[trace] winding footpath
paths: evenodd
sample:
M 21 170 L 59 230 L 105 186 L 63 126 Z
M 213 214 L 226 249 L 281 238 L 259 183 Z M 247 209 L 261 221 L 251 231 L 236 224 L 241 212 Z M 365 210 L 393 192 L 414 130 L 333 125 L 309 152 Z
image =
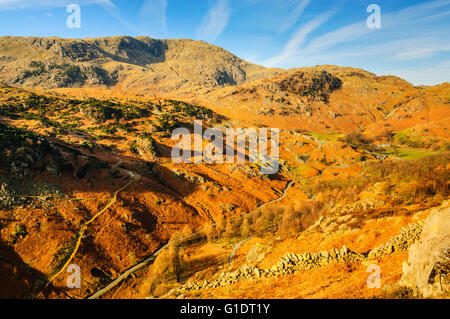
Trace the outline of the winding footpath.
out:
M 138 263 L 122 273 L 115 279 L 109 284 L 100 290 L 93 294 L 87 297 L 86 299 L 96 299 L 100 297 L 109 291 L 130 275 L 141 268 L 154 262 L 154 261 L 161 251 L 168 247 L 168 242 L 167 242 L 146 259 Z M 283 192 L 282 196 L 278 198 L 261 205 L 256 209 L 258 209 L 277 202 L 285 198 L 289 189 L 295 184 L 295 181 L 290 181 Z M 195 236 L 201 233 L 195 233 L 190 236 Z M 235 247 L 235 251 L 239 247 Z M 247 240 L 251 238 L 247 238 Z M 245 241 L 244 240 L 241 244 Z M 232 258 L 232 256 L 229 257 Z
M 110 200 L 107 205 L 89 220 L 82 225 L 78 233 L 78 236 L 76 244 L 72 253 L 65 263 L 57 273 L 49 279 L 44 288 L 40 290 L 38 294 L 40 294 L 44 290 L 63 272 L 73 259 L 78 251 L 84 234 L 89 224 L 90 224 L 107 211 L 112 205 L 116 203 L 118 194 L 129 187 L 133 184 L 137 182 L 141 177 L 137 176 L 130 182 L 115 192 Z
M 109 284 L 100 290 L 93 294 L 87 297 L 86 299 L 96 299 L 98 298 L 109 291 L 123 280 L 127 278 L 130 275 L 139 269 L 153 262 L 156 258 L 159 253 L 165 249 L 168 245 L 168 243 L 167 243 L 162 246 L 149 257 L 143 261 L 135 265 L 124 272 L 120 275 L 113 281 Z

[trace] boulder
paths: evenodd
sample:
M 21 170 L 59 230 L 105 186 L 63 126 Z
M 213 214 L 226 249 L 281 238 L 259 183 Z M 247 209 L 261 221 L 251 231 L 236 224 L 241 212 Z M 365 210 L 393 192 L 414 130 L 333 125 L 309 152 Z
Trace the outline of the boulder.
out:
M 408 261 L 403 264 L 403 275 L 399 284 L 411 288 L 417 293 L 426 298 L 430 298 L 450 293 L 450 281 L 449 283 L 450 270 L 450 207 L 439 209 L 434 209 L 424 223 L 420 240 L 410 247 Z

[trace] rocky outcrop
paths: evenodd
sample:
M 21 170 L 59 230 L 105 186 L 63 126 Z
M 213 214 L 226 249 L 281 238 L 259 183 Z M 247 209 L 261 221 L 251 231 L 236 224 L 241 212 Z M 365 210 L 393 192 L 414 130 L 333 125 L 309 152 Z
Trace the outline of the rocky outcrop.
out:
M 260 168 L 259 170 L 255 164 L 254 166 L 239 164 L 233 164 L 235 165 L 230 165 L 229 170 L 231 172 L 238 172 L 242 174 L 248 178 L 255 177 L 259 178 L 262 180 L 266 180 L 268 179 L 267 175 L 262 174 Z
M 403 275 L 400 284 L 407 287 L 412 288 L 417 295 L 421 295 L 426 298 L 439 296 L 446 293 L 450 293 L 450 207 L 443 209 L 434 209 L 426 220 L 423 226 L 423 230 L 419 241 L 418 241 L 410 248 L 408 261 L 403 266 Z
M 203 176 L 195 174 L 195 173 L 187 171 L 188 170 L 175 168 L 173 170 L 172 168 L 172 173 L 179 179 L 185 181 L 195 184 L 205 184 L 206 180 Z
M 341 210 L 342 213 L 349 213 L 361 211 L 378 208 L 383 206 L 386 202 L 381 199 L 377 198 L 366 198 L 361 200 L 354 203 L 349 204 L 342 207 Z
M 277 83 L 281 91 L 285 91 L 320 100 L 327 101 L 331 93 L 342 86 L 342 81 L 326 71 L 308 73 L 300 71 L 297 71 L 285 76 Z
M 159 156 L 159 152 L 157 144 L 155 140 L 150 136 L 146 136 L 142 137 L 139 137 L 135 142 L 135 146 L 138 153 L 140 155 L 144 157 L 149 157 L 153 158 Z
M 48 154 L 56 155 L 53 149 L 47 139 L 29 131 L 0 123 L 0 164 L 3 169 L 12 175 L 18 177 L 31 176 L 32 172 L 31 168 L 38 162 L 42 161 L 45 155 Z

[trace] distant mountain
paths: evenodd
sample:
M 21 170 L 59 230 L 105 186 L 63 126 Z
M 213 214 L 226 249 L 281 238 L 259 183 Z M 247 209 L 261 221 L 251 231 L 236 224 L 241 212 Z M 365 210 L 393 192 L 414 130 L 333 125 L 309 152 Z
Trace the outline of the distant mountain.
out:
M 303 129 L 324 132 L 347 132 L 357 130 L 365 130 L 370 127 L 370 133 L 375 136 L 389 130 L 402 130 L 427 123 L 428 126 L 433 126 L 438 122 L 447 121 L 450 114 L 448 106 L 450 102 L 449 95 L 450 84 L 446 83 L 431 87 L 416 87 L 405 80 L 394 76 L 379 76 L 361 69 L 328 65 L 292 69 L 278 75 L 231 87 L 219 88 L 204 94 L 194 94 L 182 97 L 187 101 L 209 106 L 219 113 L 231 118 L 245 122 L 249 121 L 254 125 L 263 125 L 288 129 Z M 438 135 L 448 138 L 448 134 L 442 130 L 437 131 L 429 129 L 424 135 Z
M 218 47 L 199 41 L 121 37 L 77 40 L 56 38 L 4 37 L 0 39 L 0 289 L 0 298 L 85 298 L 106 292 L 101 298 L 386 298 L 413 297 L 414 290 L 398 285 L 399 278 L 415 289 L 414 273 L 430 255 L 432 270 L 420 276 L 430 287 L 442 287 L 447 256 L 436 257 L 441 248 L 432 249 L 419 243 L 440 242 L 449 233 L 432 231 L 450 209 L 449 177 L 450 171 L 450 83 L 421 88 L 395 76 L 379 76 L 361 69 L 328 65 L 282 70 L 253 65 Z M 264 163 L 177 163 L 171 159 L 176 141 L 170 137 L 177 127 L 192 128 L 193 121 L 201 119 L 204 128 L 280 128 L 279 140 L 271 133 L 270 153 L 272 157 L 274 141 L 279 141 L 279 171 L 272 175 L 261 174 Z M 368 289 L 367 265 L 375 262 L 388 268 L 390 275 L 383 277 L 383 289 Z M 69 264 L 80 266 L 82 282 L 81 289 L 67 289 Z M 269 138 L 262 137 L 257 141 L 261 148 Z M 248 143 L 243 155 L 252 154 Z
M 369 129 L 374 136 L 388 130 L 402 130 L 426 123 L 435 127 L 435 122 L 448 118 L 448 84 L 431 87 L 416 87 L 404 80 L 394 76 L 379 76 L 361 69 L 328 65 L 292 69 L 288 70 L 268 68 L 250 63 L 221 48 L 204 42 L 185 39 L 162 40 L 140 37 L 117 36 L 107 38 L 77 39 L 27 37 L 0 37 L 0 82 L 29 89 L 84 88 L 100 87 L 113 89 L 123 92 L 141 93 L 177 99 L 206 106 L 232 120 L 238 120 L 255 125 L 265 125 L 288 129 L 302 129 L 324 132 L 349 131 Z M 438 133 L 428 127 L 429 132 L 448 138 L 447 133 L 440 129 Z
M 280 73 L 282 70 L 265 68 L 245 61 L 219 47 L 200 41 L 182 39 L 160 40 L 143 37 L 118 36 L 109 38 L 81 39 L 46 38 L 34 37 L 0 37 L 0 81 L 17 86 L 50 89 L 62 87 L 83 87 L 95 85 L 144 90 L 149 92 L 164 93 L 177 91 L 184 92 L 192 92 L 200 88 L 211 88 L 244 83 Z

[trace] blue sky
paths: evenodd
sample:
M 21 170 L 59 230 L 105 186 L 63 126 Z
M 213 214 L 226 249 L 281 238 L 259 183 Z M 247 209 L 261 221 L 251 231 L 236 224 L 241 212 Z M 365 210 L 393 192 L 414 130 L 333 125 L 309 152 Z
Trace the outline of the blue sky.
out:
M 218 45 L 249 61 L 267 66 L 287 68 L 325 64 L 360 67 L 380 75 L 391 74 L 400 76 L 415 84 L 437 84 L 445 81 L 450 83 L 450 0 L 243 0 L 0 0 L 0 35 L 51 36 L 78 38 L 123 35 L 145 35 L 156 38 L 188 38 L 201 40 Z M 69 4 L 79 4 L 81 8 L 81 29 L 68 29 L 65 23 L 69 15 L 65 10 Z M 366 11 L 369 4 L 377 4 L 381 10 L 381 28 L 368 28 L 366 21 L 371 14 Z

